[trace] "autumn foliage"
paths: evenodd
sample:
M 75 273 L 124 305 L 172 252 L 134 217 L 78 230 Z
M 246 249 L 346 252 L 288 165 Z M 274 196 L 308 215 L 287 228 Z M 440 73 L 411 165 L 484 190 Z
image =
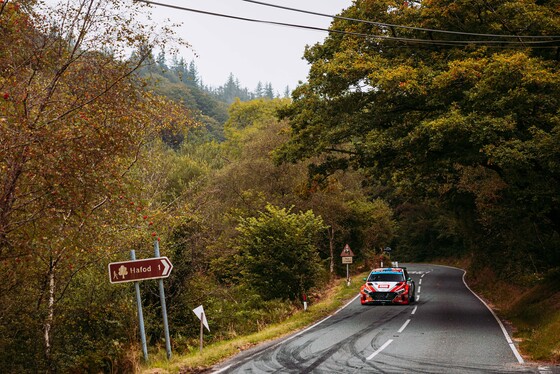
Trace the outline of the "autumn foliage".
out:
M 35 2 L 4 1 L 0 6 L 0 70 L 0 259 L 5 280 L 0 287 L 0 314 L 8 318 L 1 323 L 0 350 L 13 353 L 3 356 L 0 366 L 11 372 L 23 370 L 36 357 L 35 367 L 50 370 L 65 370 L 60 364 L 61 342 L 74 339 L 64 331 L 77 306 L 68 303 L 68 297 L 76 297 L 72 290 L 88 276 L 89 268 L 118 250 L 111 242 L 117 233 L 115 227 L 130 227 L 130 218 L 146 213 L 120 203 L 119 195 L 128 194 L 132 181 L 128 176 L 151 142 L 164 127 L 185 125 L 177 117 L 188 118 L 181 108 L 144 90 L 142 83 L 134 73 L 149 56 L 150 44 L 156 42 L 127 27 L 130 36 L 137 34 L 138 51 L 131 60 L 116 59 L 117 48 L 111 53 L 105 52 L 103 42 L 110 40 L 110 34 L 90 36 L 91 30 L 99 30 L 101 15 L 109 10 L 93 0 L 81 2 L 82 8 L 67 8 L 62 15 L 35 12 Z M 21 360 L 16 352 L 21 344 L 31 348 Z M 138 194 L 132 194 L 130 199 L 139 200 Z M 56 16 L 65 16 L 58 25 Z

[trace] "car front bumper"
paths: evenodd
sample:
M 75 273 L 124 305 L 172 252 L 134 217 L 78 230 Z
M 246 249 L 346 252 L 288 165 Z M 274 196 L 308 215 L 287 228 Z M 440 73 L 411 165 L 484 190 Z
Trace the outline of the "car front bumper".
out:
M 385 304 L 389 303 L 396 304 L 408 304 L 409 302 L 408 298 L 406 293 L 398 294 L 394 292 L 362 292 L 361 295 L 362 304 Z

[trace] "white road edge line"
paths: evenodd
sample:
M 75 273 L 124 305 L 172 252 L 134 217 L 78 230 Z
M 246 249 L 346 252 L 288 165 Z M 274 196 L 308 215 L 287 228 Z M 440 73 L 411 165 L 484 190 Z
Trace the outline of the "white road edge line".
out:
M 314 324 L 287 338 L 278 343 L 277 345 L 283 343 L 301 335 L 306 332 L 324 322 L 345 308 L 357 299 L 360 295 L 361 294 L 358 294 L 352 299 L 340 308 L 328 316 Z
M 414 315 L 418 307 L 419 306 L 415 306 L 412 312 L 411 311 L 411 315 Z
M 339 312 L 344 309 L 349 305 L 355 301 L 360 295 L 359 292 L 357 295 L 343 306 L 331 314 L 333 315 L 337 314 Z
M 257 352 L 247 357 L 240 363 L 244 363 L 249 360 L 254 356 L 276 347 L 279 345 L 284 343 L 297 337 L 313 328 L 329 319 L 336 314 L 348 306 L 358 298 L 361 295 L 358 293 L 357 295 L 344 305 L 330 315 L 321 320 L 314 324 L 287 338 L 282 340 L 275 344 L 267 348 L 262 351 Z M 232 365 L 227 366 L 211 373 L 213 374 L 217 374 L 229 369 Z
M 402 333 L 409 323 L 410 323 L 411 319 L 408 319 L 401 327 L 397 332 L 400 333 Z
M 213 374 L 217 374 L 227 370 L 233 365 L 229 365 L 217 371 L 212 372 Z
M 386 342 L 379 348 L 369 356 L 368 356 L 366 360 L 370 360 L 372 359 L 382 351 L 393 342 L 393 339 L 391 339 Z
M 510 348 L 518 361 L 518 363 L 523 364 L 524 360 L 518 351 L 516 347 L 502 322 L 496 314 L 481 297 L 478 296 L 468 285 L 465 280 L 466 270 L 460 269 L 464 272 L 462 278 L 463 282 L 469 291 L 475 296 L 484 304 L 494 317 L 499 325 L 506 340 Z

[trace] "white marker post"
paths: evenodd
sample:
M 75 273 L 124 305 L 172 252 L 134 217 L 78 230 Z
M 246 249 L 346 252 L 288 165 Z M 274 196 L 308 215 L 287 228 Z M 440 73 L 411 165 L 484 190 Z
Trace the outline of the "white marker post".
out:
M 200 326 L 200 351 L 202 351 L 203 347 L 203 329 L 205 326 L 207 330 L 210 331 L 204 310 L 202 305 L 200 305 L 200 306 L 194 309 L 193 311 L 201 321 Z

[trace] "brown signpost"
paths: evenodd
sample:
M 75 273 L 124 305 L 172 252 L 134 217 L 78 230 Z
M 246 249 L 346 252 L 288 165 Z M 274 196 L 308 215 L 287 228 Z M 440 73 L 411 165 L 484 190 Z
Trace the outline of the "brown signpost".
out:
M 167 257 L 156 257 L 158 258 L 153 258 L 120 262 L 109 263 L 109 277 L 111 283 L 118 283 L 138 281 L 150 279 L 167 278 L 170 274 L 173 266 Z
M 347 283 L 348 287 L 350 285 L 349 268 L 349 264 L 353 264 L 353 258 L 354 254 L 350 248 L 350 247 L 347 243 L 341 253 L 342 261 L 343 264 L 346 264 L 347 276 Z

